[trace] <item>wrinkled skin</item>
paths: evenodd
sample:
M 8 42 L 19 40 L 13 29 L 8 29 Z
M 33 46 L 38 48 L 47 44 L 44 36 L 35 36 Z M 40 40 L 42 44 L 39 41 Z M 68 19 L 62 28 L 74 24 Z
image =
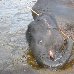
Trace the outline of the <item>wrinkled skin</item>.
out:
M 41 13 L 46 13 L 50 14 L 54 16 L 57 15 L 58 16 L 62 16 L 66 18 L 64 19 L 68 19 L 70 21 L 74 21 L 74 0 L 45 0 L 47 1 L 43 0 L 38 0 L 35 5 L 34 5 L 32 9 L 38 13 L 40 14 Z M 34 18 L 35 20 L 35 16 L 33 16 Z M 73 2 L 72 3 L 72 1 L 73 1 Z M 36 17 L 37 17 L 37 16 L 36 15 Z
M 63 44 L 64 44 L 64 40 L 63 36 L 58 29 L 57 23 L 54 17 L 54 13 L 56 12 L 56 13 L 59 12 L 58 16 L 59 15 L 64 14 L 62 15 L 67 15 L 64 10 L 63 8 L 62 11 L 63 9 L 62 13 L 59 9 L 61 8 L 57 7 L 59 4 L 60 6 L 59 2 L 54 2 L 58 0 L 53 1 L 55 0 L 50 1 L 52 0 L 46 0 L 48 1 L 42 0 L 38 0 L 38 1 L 33 8 L 33 10 L 34 10 L 40 14 L 41 13 L 43 13 L 39 16 L 38 16 L 33 13 L 33 15 L 34 21 L 29 24 L 28 29 L 26 33 L 26 36 L 29 46 L 33 53 L 36 59 L 39 64 L 42 64 L 48 67 L 54 68 L 58 68 L 63 65 L 69 60 L 71 53 L 73 43 L 71 39 L 67 39 L 67 43 L 66 48 L 65 47 L 63 53 L 62 50 L 60 50 Z M 50 16 L 50 12 L 54 12 L 51 14 Z M 58 5 L 55 7 L 56 3 Z M 51 7 L 48 5 L 52 5 Z M 69 11 L 69 9 L 66 10 Z M 51 50 L 51 54 L 50 52 Z M 56 10 L 57 8 L 57 11 Z

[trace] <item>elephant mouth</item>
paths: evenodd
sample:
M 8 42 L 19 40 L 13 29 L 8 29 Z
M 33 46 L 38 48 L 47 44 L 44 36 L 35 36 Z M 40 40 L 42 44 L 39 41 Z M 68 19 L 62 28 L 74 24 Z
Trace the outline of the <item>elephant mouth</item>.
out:
M 51 68 L 59 68 L 64 65 L 64 64 L 68 62 L 68 61 L 71 56 L 72 49 L 73 43 L 72 39 L 68 38 L 70 39 L 66 39 L 64 42 L 64 43 L 60 49 L 59 50 L 61 51 L 56 52 L 55 57 L 54 59 L 51 54 L 50 59 L 47 59 L 44 61 L 45 65 Z
M 55 56 L 57 53 L 58 52 L 58 53 L 62 53 L 62 56 L 65 52 L 65 49 L 67 49 L 67 46 L 68 42 L 66 38 L 64 41 L 64 42 L 60 48 L 59 51 L 54 51 L 50 50 L 49 51 L 48 53 L 49 55 L 50 60 L 55 61 L 56 60 L 56 56 Z M 56 54 L 54 53 L 56 52 Z

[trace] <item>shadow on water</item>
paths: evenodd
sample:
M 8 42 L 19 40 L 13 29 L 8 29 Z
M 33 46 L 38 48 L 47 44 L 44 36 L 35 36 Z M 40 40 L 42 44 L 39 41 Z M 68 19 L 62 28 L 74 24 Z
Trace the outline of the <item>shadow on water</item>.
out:
M 30 49 L 27 54 L 27 63 L 31 66 L 33 67 L 31 68 L 38 69 L 36 70 L 41 69 L 43 68 L 43 66 L 38 64 L 36 61 L 35 57 L 33 55 L 32 51 Z

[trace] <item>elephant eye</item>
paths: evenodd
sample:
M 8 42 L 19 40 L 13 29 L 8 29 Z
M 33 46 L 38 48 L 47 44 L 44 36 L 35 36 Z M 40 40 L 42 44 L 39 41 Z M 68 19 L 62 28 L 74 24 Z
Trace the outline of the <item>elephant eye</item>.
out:
M 42 45 L 43 41 L 44 40 L 38 40 L 38 44 Z

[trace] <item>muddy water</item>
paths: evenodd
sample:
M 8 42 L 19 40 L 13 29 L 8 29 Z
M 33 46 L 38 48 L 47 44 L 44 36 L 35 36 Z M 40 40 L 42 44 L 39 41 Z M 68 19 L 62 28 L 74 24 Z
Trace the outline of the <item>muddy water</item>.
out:
M 54 74 L 58 74 L 56 73 L 61 74 L 63 73 L 64 74 L 68 73 L 66 74 L 71 74 L 69 73 L 73 74 L 74 72 L 74 49 L 73 49 L 71 58 L 68 63 L 67 63 L 64 65 L 59 69 L 53 71 L 49 69 L 47 69 L 42 66 L 38 64 L 37 65 L 36 59 L 35 59 L 31 50 L 27 52 L 29 53 L 26 55 L 28 55 L 27 60 L 27 62 L 33 69 L 38 70 L 39 74 L 45 74 L 43 73 L 47 74 L 51 74 L 49 73 Z
M 72 56 L 70 59 L 69 63 L 68 63 L 65 65 L 60 69 L 56 71 L 52 71 L 49 69 L 42 68 L 42 66 L 39 66 L 36 62 L 34 58 L 31 53 L 31 51 L 28 55 L 27 53 L 28 51 L 28 47 L 25 36 L 25 33 L 27 29 L 28 24 L 32 21 L 33 21 L 33 20 L 30 9 L 27 9 L 27 5 L 28 7 L 32 7 L 35 4 L 36 0 L 0 0 L 0 74 L 74 74 L 74 51 L 73 49 Z M 67 31 L 68 35 L 70 34 Z M 61 24 L 60 22 L 57 23 Z M 73 35 L 72 33 L 71 35 Z

